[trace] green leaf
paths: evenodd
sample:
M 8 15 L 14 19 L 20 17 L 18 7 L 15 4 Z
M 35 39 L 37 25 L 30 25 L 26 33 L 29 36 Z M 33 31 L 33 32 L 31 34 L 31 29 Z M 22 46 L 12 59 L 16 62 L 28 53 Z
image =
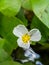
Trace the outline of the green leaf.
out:
M 10 16 L 14 16 L 19 12 L 21 5 L 21 0 L 3 0 L 5 1 L 1 0 L 0 3 L 0 11 L 5 15 Z
M 0 22 L 2 20 L 2 16 L 3 16 L 0 12 Z M 1 29 L 1 28 L 0 26 L 0 31 Z M 1 26 L 1 22 L 0 25 Z
M 46 44 L 42 43 L 45 44 L 40 48 L 43 50 L 49 50 L 49 43 L 44 43 Z
M 32 7 L 31 0 L 22 0 L 22 7 L 27 9 L 28 10 L 32 10 Z
M 4 49 L 0 49 L 0 62 L 2 62 L 8 59 L 10 60 L 10 58 L 8 54 L 6 53 Z
M 12 46 L 10 42 L 9 42 L 5 39 L 0 39 L 0 49 L 4 49 L 7 53 L 8 51 L 8 55 L 9 53 L 10 55 L 15 47 Z M 14 44 L 13 43 L 13 45 L 14 45 Z M 17 48 L 17 45 L 16 46 Z
M 0 47 L 1 49 L 4 45 L 5 41 L 5 39 L 0 38 Z
M 49 0 L 32 0 L 32 9 L 36 15 L 41 21 L 43 23 L 49 28 Z
M 10 61 L 9 61 L 5 61 L 1 63 L 0 64 L 1 65 L 23 65 L 19 63 L 18 62 Z
M 9 53 L 11 53 L 12 52 L 12 48 L 11 44 L 8 43 L 7 40 L 0 38 L 0 49 L 3 49 Z
M 20 12 L 17 14 L 17 17 L 23 22 L 26 27 L 28 22 L 27 19 L 25 18 L 25 14 L 23 9 L 21 8 Z
M 7 0 L 0 0 L 0 11 L 1 11 L 6 8 L 8 7 L 7 2 Z
M 17 42 L 16 44 L 17 37 L 14 36 L 13 31 L 14 27 L 20 24 L 23 24 L 22 21 L 21 22 L 18 18 L 12 17 L 10 17 L 2 16 L 2 21 L 0 21 L 0 25 L 1 29 L 0 27 L 1 32 L 0 30 L 0 35 L 5 39 L 8 41 L 6 42 L 4 48 L 5 46 L 6 51 L 10 54 L 13 50 L 13 49 L 17 48 Z
M 22 7 L 26 8 L 27 9 L 32 10 L 35 14 L 41 21 L 43 23 L 49 28 L 49 0 L 27 0 L 23 1 L 22 5 L 23 3 Z M 29 6 L 30 6 L 30 7 L 29 8 Z
M 2 62 L 8 59 L 9 60 L 11 60 L 11 58 L 7 53 L 4 48 L 4 45 L 6 40 L 1 38 L 0 39 L 0 62 Z
M 24 65 L 35 65 L 35 64 L 31 62 L 27 62 L 27 63 L 22 64 Z
M 31 29 L 35 28 L 39 29 L 42 35 L 42 37 L 41 42 L 46 42 L 48 38 L 49 34 L 49 29 L 41 22 L 40 21 L 35 15 L 32 20 L 31 27 Z M 41 44 L 42 44 L 43 43 L 41 43 Z

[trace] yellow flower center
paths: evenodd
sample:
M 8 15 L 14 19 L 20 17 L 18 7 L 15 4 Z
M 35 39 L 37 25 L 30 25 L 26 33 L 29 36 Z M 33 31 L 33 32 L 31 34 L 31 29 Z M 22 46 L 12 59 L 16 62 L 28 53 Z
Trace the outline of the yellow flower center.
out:
M 26 34 L 25 33 L 22 37 L 22 41 L 25 43 L 29 43 L 28 42 L 30 39 L 30 35 Z

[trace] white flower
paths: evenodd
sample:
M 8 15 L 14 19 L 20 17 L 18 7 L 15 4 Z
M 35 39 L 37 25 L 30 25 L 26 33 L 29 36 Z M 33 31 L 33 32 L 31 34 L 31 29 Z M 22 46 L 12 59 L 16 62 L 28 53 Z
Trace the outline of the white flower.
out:
M 40 55 L 34 52 L 35 51 L 31 48 L 30 48 L 26 50 L 25 51 L 24 56 L 29 58 L 27 59 L 34 62 L 36 58 L 37 59 L 40 58 Z
M 40 61 L 36 61 L 36 65 L 43 65 Z
M 17 41 L 19 47 L 21 47 L 25 49 L 28 49 L 30 46 L 30 41 L 39 41 L 41 38 L 41 34 L 39 30 L 37 29 L 33 29 L 30 31 L 28 31 L 26 27 L 23 25 L 19 25 L 15 27 L 13 31 L 13 34 L 18 37 L 19 37 Z
M 23 59 L 25 60 L 19 60 L 23 63 L 29 62 L 29 60 L 27 59 Z

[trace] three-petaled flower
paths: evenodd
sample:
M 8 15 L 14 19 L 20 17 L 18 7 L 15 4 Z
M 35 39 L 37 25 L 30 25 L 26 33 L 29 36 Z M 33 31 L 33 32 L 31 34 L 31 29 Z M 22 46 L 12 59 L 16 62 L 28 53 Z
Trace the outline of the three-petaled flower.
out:
M 33 29 L 29 31 L 28 30 L 24 25 L 19 25 L 15 27 L 13 31 L 13 34 L 18 37 L 20 38 L 17 40 L 18 46 L 24 48 L 24 49 L 28 49 L 30 47 L 31 41 L 39 41 L 41 38 L 41 34 L 39 30 L 37 29 Z

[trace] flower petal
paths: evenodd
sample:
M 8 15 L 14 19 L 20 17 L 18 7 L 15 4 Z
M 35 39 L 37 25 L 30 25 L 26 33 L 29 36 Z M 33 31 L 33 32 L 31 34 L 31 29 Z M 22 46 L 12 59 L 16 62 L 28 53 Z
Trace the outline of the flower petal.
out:
M 32 56 L 28 58 L 29 60 L 34 62 L 35 60 L 34 56 L 35 57 L 34 53 Z
M 19 25 L 15 27 L 13 31 L 13 34 L 18 37 L 20 37 L 24 34 L 29 32 L 28 31 L 27 28 L 23 25 Z
M 17 41 L 19 47 L 22 47 L 24 49 L 28 49 L 30 46 L 30 42 L 26 43 L 22 43 L 24 42 L 19 38 Z
M 27 56 L 30 61 L 34 61 L 34 60 L 39 58 L 40 56 L 40 55 L 36 53 L 31 49 L 33 48 L 30 48 L 26 50 L 25 51 L 24 55 L 26 58 Z
M 32 29 L 29 33 L 31 37 L 31 40 L 34 41 L 39 41 L 41 38 L 41 34 L 39 30 L 37 29 Z
M 28 58 L 29 61 L 34 61 L 35 60 L 34 56 L 35 57 L 34 53 L 32 54 L 29 49 L 27 49 L 24 54 L 24 56 Z
M 33 56 L 32 55 L 32 54 L 29 50 L 28 48 L 27 50 L 25 50 L 24 56 L 27 57 Z
M 22 63 L 25 63 L 30 61 L 27 59 L 21 60 Z
M 36 61 L 36 65 L 43 65 L 40 61 Z

